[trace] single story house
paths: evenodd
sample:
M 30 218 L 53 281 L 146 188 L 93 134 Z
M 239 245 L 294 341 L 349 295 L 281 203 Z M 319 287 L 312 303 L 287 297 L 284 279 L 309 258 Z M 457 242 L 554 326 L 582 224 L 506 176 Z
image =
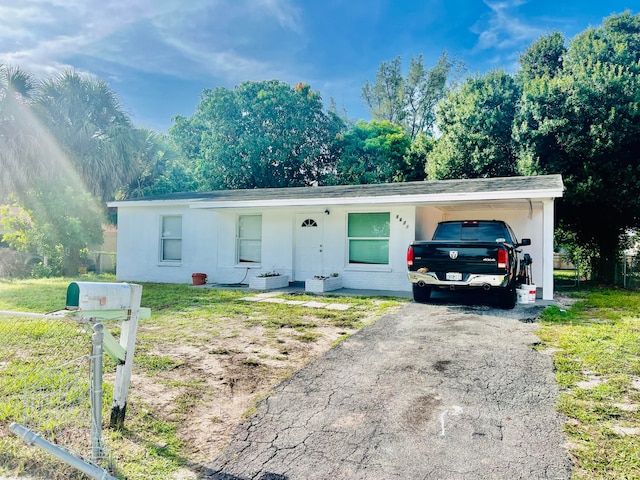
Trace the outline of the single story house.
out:
M 411 286 L 407 279 L 406 249 L 413 240 L 429 240 L 439 222 L 444 220 L 487 219 L 505 220 L 512 227 L 518 239 L 531 237 L 532 245 L 522 249 L 533 257 L 532 276 L 539 289 L 538 295 L 545 299 L 553 299 L 553 257 L 554 200 L 564 194 L 561 175 L 432 181 L 368 185 L 322 186 L 179 193 L 111 202 L 109 206 L 118 208 L 117 280 L 175 283 L 189 283 L 193 273 L 206 273 L 210 283 L 226 284 L 247 283 L 250 278 L 270 271 L 289 276 L 289 281 L 303 281 L 317 275 L 339 274 L 344 288 L 410 291 Z

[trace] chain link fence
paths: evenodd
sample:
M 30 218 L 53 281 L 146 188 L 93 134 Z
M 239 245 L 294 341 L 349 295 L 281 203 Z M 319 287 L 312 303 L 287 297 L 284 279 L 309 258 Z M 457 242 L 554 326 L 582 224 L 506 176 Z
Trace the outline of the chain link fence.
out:
M 615 284 L 626 289 L 635 290 L 640 290 L 640 257 L 637 255 L 623 255 L 619 260 L 616 266 L 615 275 Z
M 36 444 L 35 438 L 41 438 L 79 459 L 108 470 L 114 470 L 102 438 L 96 439 L 96 432 L 101 433 L 101 416 L 92 411 L 92 391 L 95 405 L 96 394 L 103 395 L 102 378 L 102 350 L 96 355 L 94 327 L 88 320 L 78 321 L 63 317 L 29 317 L 0 315 L 0 412 L 0 477 L 23 475 L 32 478 L 63 479 L 88 478 L 76 469 L 63 463 L 43 450 L 29 446 L 10 432 L 15 422 L 34 434 L 28 444 Z M 115 368 L 107 356 L 105 369 Z M 92 375 L 92 365 L 97 368 L 99 379 Z M 100 448 L 96 451 L 96 440 Z
M 103 273 L 115 273 L 117 256 L 115 252 L 99 251 L 90 251 L 87 260 L 88 266 L 85 268 L 98 274 Z
M 624 254 L 618 258 L 615 267 L 614 284 L 619 287 L 630 290 L 640 290 L 640 255 Z M 589 280 L 588 272 L 586 268 L 579 268 L 582 263 L 578 257 L 575 261 L 570 261 L 565 256 L 558 254 L 554 254 L 554 270 L 556 273 L 556 283 L 565 285 L 579 285 L 582 281 Z

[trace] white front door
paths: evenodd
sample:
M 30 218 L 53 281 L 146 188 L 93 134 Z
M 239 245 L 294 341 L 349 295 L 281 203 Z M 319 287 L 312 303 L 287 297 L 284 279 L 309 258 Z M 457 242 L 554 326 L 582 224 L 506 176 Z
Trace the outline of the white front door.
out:
M 297 214 L 296 216 L 294 253 L 294 281 L 302 281 L 323 273 L 322 268 L 322 257 L 323 253 L 322 236 L 322 218 L 321 214 L 316 213 L 312 214 Z

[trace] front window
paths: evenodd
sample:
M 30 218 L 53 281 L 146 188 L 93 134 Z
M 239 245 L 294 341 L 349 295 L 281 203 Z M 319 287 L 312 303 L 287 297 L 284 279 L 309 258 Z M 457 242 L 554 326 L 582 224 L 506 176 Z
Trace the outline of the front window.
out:
M 261 247 L 262 223 L 260 215 L 240 215 L 238 218 L 238 224 L 237 243 L 238 263 L 261 263 Z
M 384 213 L 348 213 L 349 264 L 385 265 L 389 263 L 390 212 Z
M 178 262 L 182 260 L 182 216 L 163 216 L 161 219 L 161 246 L 160 259 L 164 262 Z

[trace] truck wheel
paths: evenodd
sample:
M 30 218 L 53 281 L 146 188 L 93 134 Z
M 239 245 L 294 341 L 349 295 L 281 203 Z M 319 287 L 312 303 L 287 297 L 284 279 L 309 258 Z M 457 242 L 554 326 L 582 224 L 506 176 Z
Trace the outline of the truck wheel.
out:
M 416 284 L 412 284 L 413 292 L 413 298 L 415 302 L 422 303 L 426 302 L 430 299 L 432 287 L 426 286 L 422 287 Z
M 512 309 L 515 307 L 517 299 L 517 295 L 515 287 L 511 286 L 506 289 L 500 293 L 499 304 L 502 309 Z

